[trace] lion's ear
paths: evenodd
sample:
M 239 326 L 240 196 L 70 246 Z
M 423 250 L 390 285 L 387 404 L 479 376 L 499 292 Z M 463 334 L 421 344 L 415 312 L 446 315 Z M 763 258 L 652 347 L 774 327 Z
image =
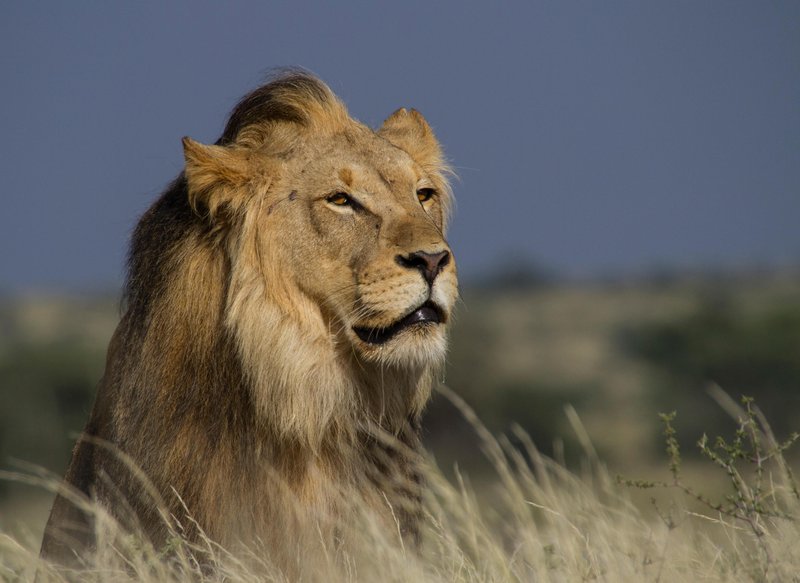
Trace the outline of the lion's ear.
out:
M 444 165 L 442 149 L 432 130 L 422 115 L 414 109 L 409 110 L 402 108 L 396 111 L 387 119 L 377 133 L 396 146 L 405 151 L 416 161 L 423 166 L 431 168 L 441 167 Z
M 185 159 L 185 174 L 187 182 L 189 202 L 193 209 L 200 214 L 206 214 L 213 220 L 221 207 L 234 207 L 246 197 L 246 186 L 250 179 L 250 167 L 246 154 L 234 148 L 212 145 L 204 145 L 185 136 L 182 141 Z

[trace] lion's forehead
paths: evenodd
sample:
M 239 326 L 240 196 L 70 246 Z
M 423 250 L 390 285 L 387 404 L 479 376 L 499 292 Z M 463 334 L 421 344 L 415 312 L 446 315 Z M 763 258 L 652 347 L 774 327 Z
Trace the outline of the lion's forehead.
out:
M 413 188 L 420 179 L 420 174 L 410 161 L 399 158 L 388 158 L 378 161 L 354 161 L 342 164 L 339 171 L 349 173 L 351 180 L 350 186 L 357 190 L 362 189 L 369 191 L 379 191 L 383 190 L 394 191 L 399 190 L 405 192 Z
M 388 182 L 398 183 L 403 181 L 412 182 L 420 179 L 420 170 L 409 154 L 391 144 L 373 132 L 371 135 L 360 135 L 357 139 L 350 135 L 333 136 L 308 151 L 310 159 L 303 162 L 313 165 L 318 162 L 328 175 L 335 178 L 342 169 L 349 169 L 355 173 L 355 178 L 365 180 L 379 178 Z

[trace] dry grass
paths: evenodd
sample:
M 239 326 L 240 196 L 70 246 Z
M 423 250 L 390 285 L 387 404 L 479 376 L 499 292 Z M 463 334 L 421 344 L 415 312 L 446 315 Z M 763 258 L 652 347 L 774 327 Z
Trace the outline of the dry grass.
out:
M 758 500 L 741 473 L 733 501 L 748 493 L 752 512 L 738 518 L 735 505 L 711 509 L 701 515 L 675 505 L 656 519 L 646 517 L 627 498 L 626 492 L 595 457 L 577 418 L 572 419 L 587 451 L 586 471 L 580 477 L 541 455 L 520 431 L 515 436 L 525 447 L 513 448 L 507 440 L 490 436 L 464 404 L 458 402 L 482 438 L 484 452 L 496 468 L 492 493 L 478 497 L 459 473 L 455 484 L 448 482 L 433 464 L 427 471 L 427 512 L 421 548 L 407 548 L 398 535 L 354 505 L 339 531 L 348 533 L 335 543 L 321 535 L 313 547 L 299 548 L 290 565 L 278 568 L 259 544 L 233 552 L 205 539 L 194 545 L 181 538 L 179 525 L 166 548 L 155 549 L 134 533 L 123 532 L 101 507 L 90 507 L 98 520 L 99 545 L 96 554 L 85 558 L 81 571 L 62 571 L 40 561 L 36 542 L 27 544 L 0 533 L 0 579 L 11 581 L 30 581 L 38 572 L 38 581 L 134 581 L 157 582 L 209 581 L 477 581 L 665 581 L 800 581 L 797 567 L 800 563 L 800 505 L 791 475 L 771 444 L 768 428 L 754 425 L 755 417 L 745 418 L 740 451 L 747 452 L 748 430 L 761 447 Z M 3 474 L 3 478 L 53 487 L 53 479 L 29 474 Z

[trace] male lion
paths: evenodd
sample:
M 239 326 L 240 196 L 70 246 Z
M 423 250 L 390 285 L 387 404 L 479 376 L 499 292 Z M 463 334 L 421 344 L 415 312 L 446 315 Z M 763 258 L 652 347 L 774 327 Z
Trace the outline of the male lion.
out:
M 89 421 L 75 448 L 65 481 L 69 488 L 97 501 L 123 524 L 136 524 L 158 547 L 166 542 L 169 514 L 185 525 L 194 524 L 216 542 L 231 546 L 257 539 L 277 548 L 316 517 L 336 515 L 343 497 L 352 496 L 398 523 L 405 536 L 414 536 L 419 497 L 419 418 L 446 353 L 446 329 L 457 294 L 456 266 L 444 236 L 451 200 L 442 151 L 430 127 L 418 112 L 399 109 L 376 132 L 351 118 L 342 103 L 323 82 L 303 72 L 287 72 L 251 93 L 238 104 L 215 146 L 184 138 L 185 170 L 143 216 L 133 234 L 126 291 L 126 310 L 109 346 L 106 368 Z M 44 557 L 69 564 L 96 544 L 92 517 L 64 491 L 54 503 L 41 549 Z

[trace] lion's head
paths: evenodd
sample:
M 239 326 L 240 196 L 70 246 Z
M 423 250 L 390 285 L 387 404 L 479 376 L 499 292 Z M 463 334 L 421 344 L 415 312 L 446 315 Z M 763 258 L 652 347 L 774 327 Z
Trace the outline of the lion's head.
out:
M 350 117 L 341 101 L 320 81 L 304 73 L 292 73 L 276 79 L 244 98 L 234 111 L 219 142 L 210 146 L 184 138 L 186 197 L 202 230 L 188 228 L 178 243 L 181 277 L 199 280 L 192 284 L 171 286 L 173 293 L 203 294 L 191 301 L 206 302 L 210 293 L 201 286 L 225 286 L 218 294 L 225 328 L 234 337 L 237 353 L 259 409 L 277 431 L 315 443 L 329 425 L 346 426 L 365 420 L 386 424 L 419 412 L 428 397 L 431 380 L 446 355 L 446 331 L 457 295 L 456 266 L 444 235 L 452 202 L 442 151 L 431 129 L 419 112 L 399 109 L 376 132 Z M 216 276 L 200 276 L 202 256 L 222 256 Z

